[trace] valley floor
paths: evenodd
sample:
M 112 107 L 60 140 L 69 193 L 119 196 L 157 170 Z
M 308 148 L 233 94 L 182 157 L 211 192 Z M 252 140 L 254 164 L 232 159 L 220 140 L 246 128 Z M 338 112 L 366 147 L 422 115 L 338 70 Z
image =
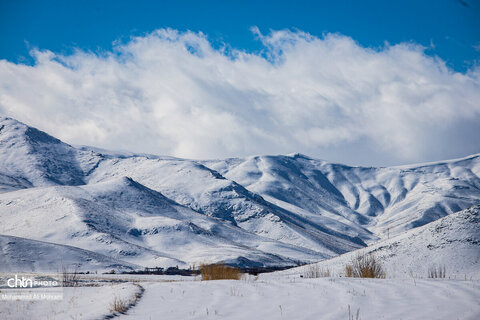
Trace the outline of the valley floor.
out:
M 349 315 L 355 319 L 367 319 L 480 319 L 480 282 L 475 280 L 423 279 L 376 279 L 324 278 L 308 279 L 292 276 L 266 274 L 257 278 L 250 275 L 243 280 L 195 281 L 194 277 L 176 278 L 148 276 L 129 278 L 129 282 L 117 284 L 110 283 L 95 287 L 64 288 L 64 298 L 60 301 L 0 301 L 0 319 L 107 319 L 113 316 L 111 309 L 115 299 L 128 303 L 137 302 L 124 314 L 115 314 L 117 319 L 349 319 Z M 119 275 L 112 278 L 123 277 Z

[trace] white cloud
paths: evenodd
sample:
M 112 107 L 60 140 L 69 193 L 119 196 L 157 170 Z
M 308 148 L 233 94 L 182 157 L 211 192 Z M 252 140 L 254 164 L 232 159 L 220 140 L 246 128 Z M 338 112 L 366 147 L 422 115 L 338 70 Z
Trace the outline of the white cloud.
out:
M 480 151 L 480 69 L 474 68 L 463 74 L 449 70 L 441 59 L 425 56 L 423 47 L 408 43 L 389 45 L 377 50 L 362 47 L 349 37 L 330 33 L 320 38 L 299 31 L 274 31 L 266 36 L 254 27 L 253 33 L 264 44 L 264 51 L 258 54 L 213 48 L 204 34 L 163 29 L 123 44 L 116 44 L 112 52 L 95 53 L 79 51 L 67 56 L 58 55 L 46 50 L 32 52 L 36 62 L 33 67 L 0 60 L 0 112 L 42 129 L 69 143 L 193 158 L 210 158 L 256 154 L 300 152 L 329 160 L 358 164 L 382 165 L 450 158 Z

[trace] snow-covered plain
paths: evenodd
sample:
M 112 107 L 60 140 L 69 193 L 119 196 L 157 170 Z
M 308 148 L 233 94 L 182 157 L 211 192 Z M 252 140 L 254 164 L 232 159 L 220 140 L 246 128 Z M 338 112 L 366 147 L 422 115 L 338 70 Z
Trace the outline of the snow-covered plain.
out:
M 135 308 L 121 319 L 270 319 L 348 319 L 348 306 L 353 317 L 359 309 L 359 319 L 478 319 L 480 312 L 478 301 L 480 297 L 480 282 L 438 281 L 419 280 L 414 283 L 412 280 L 375 280 L 335 278 L 308 279 L 281 277 L 269 277 L 268 280 L 191 282 L 159 283 L 146 286 L 145 295 Z
M 185 281 L 181 279 L 157 281 L 154 276 L 136 279 L 137 283 L 107 284 L 96 287 L 64 288 L 64 299 L 60 301 L 0 301 L 0 317 L 8 319 L 104 319 L 115 314 L 120 319 L 300 319 L 349 319 L 349 313 L 355 320 L 358 311 L 359 319 L 443 319 L 475 320 L 480 314 L 480 282 L 439 279 L 377 279 L 323 278 L 307 279 L 291 275 L 272 274 L 257 278 L 249 276 L 242 280 L 194 281 L 192 277 Z M 115 298 L 128 302 L 134 301 L 141 288 L 145 290 L 134 306 L 122 314 L 110 311 Z M 113 278 L 121 279 L 120 275 Z

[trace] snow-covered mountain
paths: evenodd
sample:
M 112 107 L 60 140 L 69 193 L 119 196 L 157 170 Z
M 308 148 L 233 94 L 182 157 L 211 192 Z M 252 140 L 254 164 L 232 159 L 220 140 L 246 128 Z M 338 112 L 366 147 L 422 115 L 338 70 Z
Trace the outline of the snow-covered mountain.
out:
M 127 268 L 134 266 L 178 266 L 221 261 L 242 265 L 290 265 L 321 260 L 363 247 L 367 244 L 425 224 L 480 202 L 480 155 L 475 155 L 463 159 L 406 167 L 382 168 L 364 168 L 333 164 L 299 155 L 250 157 L 242 159 L 199 161 L 158 156 L 109 152 L 87 147 L 75 148 L 47 134 L 10 118 L 0 118 L 0 234 L 6 237 L 22 237 L 14 242 L 20 246 L 42 246 L 43 257 L 62 251 L 67 258 L 91 256 L 92 261 L 105 261 L 104 268 L 117 264 Z M 5 239 L 0 252 L 4 261 L 16 261 L 5 247 Z M 33 263 L 28 266 L 49 264 Z M 72 248 L 78 248 L 74 255 Z
M 203 162 L 208 166 L 225 176 L 241 184 L 251 191 L 259 194 L 272 203 L 312 220 L 323 219 L 320 223 L 326 223 L 327 218 L 343 222 L 358 233 L 361 238 L 368 241 L 373 239 L 354 227 L 359 226 L 371 232 L 377 237 L 384 238 L 425 224 L 478 203 L 480 203 L 480 154 L 474 155 L 461 159 L 411 166 L 383 168 L 354 167 L 317 160 L 298 154 L 288 156 L 266 156 Z
M 161 194 L 142 185 L 129 178 L 123 177 L 84 186 L 61 186 L 33 188 L 0 194 L 0 218 L 4 223 L 2 234 L 73 246 L 132 263 L 148 266 L 158 266 L 185 265 L 210 261 L 226 261 L 233 264 L 256 265 L 259 261 L 268 265 L 291 265 L 300 260 L 316 260 L 326 257 L 317 252 L 255 235 L 222 220 L 206 216 L 176 203 Z

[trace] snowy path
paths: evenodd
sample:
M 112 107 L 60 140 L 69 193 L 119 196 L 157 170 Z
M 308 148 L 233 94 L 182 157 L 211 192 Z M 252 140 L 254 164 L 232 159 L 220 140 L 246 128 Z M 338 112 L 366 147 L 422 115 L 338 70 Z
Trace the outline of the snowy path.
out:
M 202 282 L 198 281 L 143 284 L 146 290 L 143 297 L 136 306 L 119 319 L 338 319 L 347 319 L 349 305 L 353 315 L 359 310 L 360 319 L 480 319 L 480 281 L 424 280 L 409 280 L 387 279 L 383 280 L 332 278 L 309 279 L 291 278 L 274 278 L 254 281 L 251 277 L 248 281 L 216 281 Z

